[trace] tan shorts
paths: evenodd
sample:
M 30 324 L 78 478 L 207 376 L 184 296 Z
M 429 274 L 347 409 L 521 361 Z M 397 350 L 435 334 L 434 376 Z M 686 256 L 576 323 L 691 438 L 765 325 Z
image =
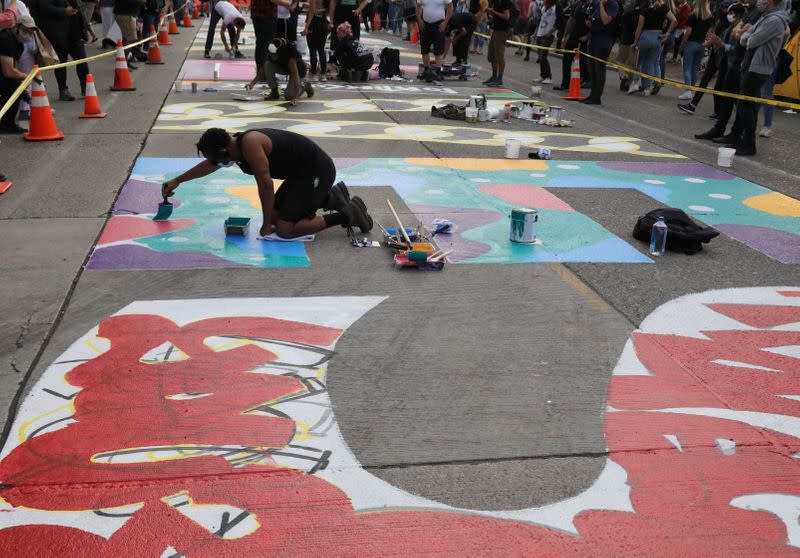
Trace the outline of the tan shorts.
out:
M 508 30 L 494 30 L 491 35 L 489 42 L 488 50 L 487 54 L 488 60 L 491 63 L 504 61 L 505 49 L 506 47 L 505 42 L 511 38 L 511 29 Z
M 123 39 L 124 44 L 129 44 L 137 41 L 136 18 L 137 17 L 124 15 L 115 15 L 114 18 L 120 29 Z

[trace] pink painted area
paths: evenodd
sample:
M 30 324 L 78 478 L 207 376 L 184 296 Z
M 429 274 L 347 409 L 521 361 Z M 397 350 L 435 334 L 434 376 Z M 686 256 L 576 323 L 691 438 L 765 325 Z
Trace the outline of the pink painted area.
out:
M 503 200 L 514 205 L 545 209 L 565 211 L 575 211 L 572 207 L 542 187 L 523 184 L 489 184 L 478 188 L 482 192 L 499 197 Z
M 800 297 L 800 291 L 778 291 L 779 294 L 785 297 Z
M 213 80 L 214 69 L 215 65 L 219 64 L 220 68 L 219 80 L 224 81 L 249 81 L 255 74 L 255 63 L 252 61 L 230 60 L 187 60 L 184 64 L 181 75 L 184 80 Z
M 146 218 L 123 216 L 114 216 L 107 222 L 98 242 L 98 246 L 106 244 L 172 232 L 186 228 L 196 223 L 191 219 L 179 219 L 164 221 L 156 221 Z

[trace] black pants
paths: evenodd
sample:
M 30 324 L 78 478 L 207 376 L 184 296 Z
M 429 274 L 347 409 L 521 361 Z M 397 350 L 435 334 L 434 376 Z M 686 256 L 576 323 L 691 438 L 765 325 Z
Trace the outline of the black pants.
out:
M 370 30 L 370 24 L 372 23 L 373 13 L 373 6 L 372 1 L 365 6 L 363 13 L 363 23 L 366 31 L 369 32 Z
M 66 43 L 52 44 L 58 56 L 61 63 L 66 62 L 71 55 L 73 60 L 78 60 L 87 57 L 83 41 L 81 40 L 76 40 Z M 60 92 L 67 88 L 67 75 L 66 68 L 55 69 L 54 72 Z M 86 86 L 86 77 L 89 72 L 88 64 L 84 63 L 76 65 L 76 71 L 82 88 Z
M 276 21 L 272 19 L 257 17 L 252 17 L 253 27 L 256 38 L 255 59 L 257 69 L 262 67 L 267 58 L 268 47 L 270 42 L 275 38 L 276 30 Z
M 562 53 L 562 73 L 561 88 L 565 90 L 569 88 L 571 77 L 571 68 L 575 55 L 575 53 Z M 590 73 L 588 63 L 589 59 L 584 56 L 579 57 L 581 81 L 589 81 L 589 75 Z M 571 50 L 578 48 L 584 53 L 586 48 L 585 43 L 572 42 L 571 40 L 564 48 L 567 50 Z
M 719 69 L 719 62 L 718 58 L 714 53 L 709 57 L 707 65 L 697 86 L 705 89 Z M 698 105 L 704 94 L 703 92 L 695 92 L 691 102 L 692 105 L 696 107 Z M 715 112 L 716 114 L 717 102 L 715 99 Z M 719 85 L 719 78 L 716 84 Z
M 357 8 L 353 6 L 345 6 L 337 5 L 334 14 L 333 28 L 331 32 L 331 50 L 335 51 L 338 43 L 338 37 L 336 33 L 337 26 L 346 21 L 351 24 L 353 38 L 357 41 L 360 37 L 360 25 L 358 21 L 358 17 L 352 11 Z
M 19 85 L 20 85 L 21 81 L 8 79 L 0 76 L 0 107 L 5 105 L 5 104 Z M 7 128 L 14 127 L 20 101 L 20 96 L 15 101 L 11 106 L 8 111 L 4 114 L 0 120 L 0 127 Z
M 759 109 L 759 104 L 749 101 L 738 100 L 737 105 L 736 121 L 734 125 L 735 128 L 740 128 L 741 134 L 740 139 L 736 146 L 749 147 L 755 147 L 757 120 Z M 761 97 L 761 91 L 763 85 L 770 76 L 747 71 L 742 76 L 740 90 L 740 94 L 753 97 Z
M 285 39 L 291 43 L 295 43 L 297 39 L 297 22 L 296 18 L 290 16 L 290 18 L 284 19 L 276 19 L 276 37 Z
M 540 77 L 543 79 L 551 79 L 552 75 L 548 57 L 549 51 L 545 50 L 538 50 L 538 62 L 540 66 Z M 553 36 L 547 37 L 537 37 L 536 44 L 540 46 L 549 47 L 553 41 Z
M 718 97 L 717 123 L 715 127 L 722 136 L 726 128 L 733 113 L 737 101 L 728 97 Z M 741 83 L 741 77 L 739 69 L 739 63 L 737 62 L 731 67 L 727 67 L 721 91 L 732 93 L 738 93 Z
M 600 103 L 604 89 L 606 80 L 606 64 L 597 60 L 589 59 L 589 63 L 591 78 L 591 92 L 588 98 L 593 101 Z M 601 60 L 607 60 L 610 54 L 612 46 L 593 46 L 590 41 L 589 46 L 589 54 Z
M 213 45 L 215 29 L 218 23 L 222 18 L 215 9 L 211 9 L 211 13 L 209 27 L 205 44 L 205 53 L 209 53 Z M 231 46 L 234 44 L 235 30 L 234 25 L 228 25 L 227 28 Z
M 303 219 L 312 219 L 316 214 L 317 210 L 324 206 L 336 177 L 336 169 L 332 160 L 326 155 L 321 157 L 316 161 L 309 161 L 307 168 L 303 169 L 302 175 L 285 178 L 275 197 L 274 205 L 279 215 L 280 219 L 295 223 Z
M 317 65 L 319 62 L 319 74 L 325 74 L 326 70 L 327 55 L 325 47 L 328 34 L 328 25 L 327 20 L 319 17 L 314 17 L 309 27 L 309 32 L 307 36 L 307 42 L 309 50 L 311 73 L 316 75 L 317 71 Z
M 469 46 L 471 45 L 473 36 L 473 31 L 467 30 L 466 34 L 462 37 L 461 37 L 457 43 L 453 43 L 452 47 L 453 51 L 453 56 L 455 57 L 456 61 L 461 63 L 466 64 L 468 60 Z

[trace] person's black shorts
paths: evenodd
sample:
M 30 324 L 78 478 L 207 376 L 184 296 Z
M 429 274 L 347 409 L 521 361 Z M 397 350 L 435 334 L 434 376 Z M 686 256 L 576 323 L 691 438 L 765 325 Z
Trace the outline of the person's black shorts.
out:
M 408 23 L 412 23 L 416 21 L 416 9 L 412 7 L 413 8 L 404 8 L 403 15 L 404 20 Z
M 319 209 L 324 206 L 336 176 L 336 170 L 331 158 L 326 158 L 297 171 L 302 175 L 284 179 L 275 197 L 275 208 L 278 212 L 280 220 L 295 223 L 300 220 L 313 218 Z
M 420 34 L 420 39 L 421 53 L 424 55 L 429 54 L 432 46 L 435 57 L 444 54 L 445 33 L 439 30 L 441 21 L 433 23 L 425 23 L 425 28 Z

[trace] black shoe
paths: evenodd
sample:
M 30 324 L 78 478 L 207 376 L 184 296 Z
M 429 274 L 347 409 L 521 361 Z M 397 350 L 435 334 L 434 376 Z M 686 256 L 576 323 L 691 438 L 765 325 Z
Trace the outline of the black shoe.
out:
M 724 130 L 720 130 L 719 128 L 715 127 L 710 130 L 704 133 L 699 134 L 695 134 L 695 139 L 708 140 L 712 140 L 715 138 L 721 137 L 724 133 Z
M 280 99 L 280 95 L 278 90 L 276 89 L 272 89 L 269 94 L 264 97 L 264 100 L 271 101 L 279 100 Z
M 69 90 L 65 88 L 65 89 L 61 90 L 59 94 L 59 100 L 68 102 L 75 101 L 75 97 L 70 94 Z
M 690 114 L 694 114 L 695 110 L 695 106 L 690 103 L 686 103 L 688 104 L 679 104 L 677 105 L 680 110 L 686 113 Z
M 139 68 L 129 61 L 127 64 L 129 71 L 134 71 L 138 69 Z
M 28 131 L 27 129 L 19 126 L 16 124 L 5 126 L 0 126 L 0 134 L 18 134 L 23 133 Z
M 601 101 L 596 100 L 589 98 L 587 98 L 579 102 L 584 104 L 591 105 L 601 105 Z
M 332 186 L 330 190 L 324 207 L 322 208 L 328 211 L 341 211 L 351 200 L 350 195 L 345 183 L 340 181 Z
M 736 155 L 745 156 L 752 156 L 756 155 L 756 150 L 755 146 L 736 146 Z
M 210 59 L 211 57 L 210 52 L 206 51 L 205 51 L 203 55 L 203 58 L 206 59 Z
M 347 222 L 343 224 L 343 228 L 350 228 L 357 225 L 362 233 L 367 233 L 371 231 L 373 227 L 373 220 L 369 215 L 366 206 L 359 196 L 355 196 L 341 209 L 341 213 L 346 216 Z
M 739 135 L 729 134 L 718 137 L 713 138 L 711 142 L 718 144 L 725 144 L 729 145 L 736 144 L 739 139 Z
M 619 80 L 619 87 L 620 91 L 626 92 L 628 89 L 630 84 L 630 80 L 624 78 Z
M 405 41 L 410 41 L 411 39 L 410 35 L 407 34 L 403 39 Z
M 662 86 L 660 83 L 654 83 L 654 84 L 651 91 L 651 96 L 654 96 L 658 94 Z
M 116 48 L 116 44 L 111 40 L 107 38 L 104 38 L 101 44 L 101 48 L 106 49 L 111 49 Z
M 80 87 L 81 93 L 81 97 L 85 97 L 86 95 L 86 85 L 84 84 L 83 83 Z
M 240 59 L 246 58 L 246 56 L 239 51 L 237 50 L 235 53 L 235 58 Z
M 139 62 L 146 62 L 148 59 L 148 55 L 145 53 L 140 51 L 133 54 L 134 59 Z
M 488 79 L 482 82 L 483 85 L 489 85 L 493 83 L 497 78 L 494 76 L 493 76 Z

